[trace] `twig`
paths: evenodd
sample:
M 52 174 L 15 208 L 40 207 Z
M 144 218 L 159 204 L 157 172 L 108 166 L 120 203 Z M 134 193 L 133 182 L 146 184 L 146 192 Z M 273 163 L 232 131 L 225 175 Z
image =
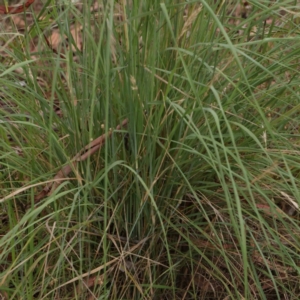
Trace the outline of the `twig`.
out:
M 17 6 L 6 6 L 8 7 L 1 5 L 0 8 L 0 14 L 16 14 L 22 12 L 23 12 L 31 5 L 32 5 L 35 0 L 28 0 L 27 2 L 21 5 Z
M 111 136 L 113 131 L 110 131 L 106 134 L 104 134 L 97 138 L 87 145 L 82 149 L 71 159 L 71 163 L 63 167 L 55 176 L 53 182 L 48 183 L 39 194 L 35 196 L 35 203 L 37 203 L 46 197 L 52 194 L 63 181 L 65 181 L 68 175 L 76 166 L 77 162 L 85 160 L 93 154 L 103 146 L 107 138 Z M 125 119 L 121 124 L 116 127 L 116 130 L 120 130 L 123 126 L 124 128 L 128 123 L 128 119 Z

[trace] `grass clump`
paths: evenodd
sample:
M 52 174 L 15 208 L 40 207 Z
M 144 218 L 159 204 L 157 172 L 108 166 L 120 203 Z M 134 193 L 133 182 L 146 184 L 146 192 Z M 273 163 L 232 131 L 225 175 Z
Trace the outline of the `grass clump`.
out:
M 0 222 L 0 291 L 4 299 L 299 299 L 299 170 L 299 73 L 300 41 L 298 35 L 299 24 L 296 1 L 250 1 L 247 7 L 224 1 L 159 1 L 155 0 L 64 2 L 57 6 L 50 0 L 41 7 L 28 9 L 26 21 L 21 32 L 11 14 L 3 21 L 0 73 Z

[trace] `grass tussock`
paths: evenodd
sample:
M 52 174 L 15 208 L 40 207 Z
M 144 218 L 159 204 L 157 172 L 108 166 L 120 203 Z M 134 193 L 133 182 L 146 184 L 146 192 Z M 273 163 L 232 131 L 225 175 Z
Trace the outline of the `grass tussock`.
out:
M 299 131 L 299 60 L 300 56 L 299 19 L 297 1 L 248 1 L 247 5 L 226 1 L 158 1 L 154 0 L 66 1 L 57 2 L 49 0 L 31 7 L 23 14 L 3 16 L 1 32 L 0 87 L 0 292 L 3 299 L 287 299 L 299 299 L 300 226 L 299 219 L 300 186 Z

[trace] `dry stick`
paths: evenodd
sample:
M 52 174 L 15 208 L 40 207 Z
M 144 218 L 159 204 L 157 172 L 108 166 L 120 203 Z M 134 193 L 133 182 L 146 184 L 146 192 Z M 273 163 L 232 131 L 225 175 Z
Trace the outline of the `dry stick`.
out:
M 97 138 L 87 145 L 82 149 L 72 158 L 71 163 L 65 166 L 56 174 L 54 178 L 54 182 L 48 183 L 44 188 L 39 194 L 35 196 L 35 203 L 37 203 L 46 197 L 51 195 L 62 182 L 66 180 L 66 178 L 71 171 L 76 167 L 77 162 L 86 160 L 89 157 L 102 147 L 107 139 L 111 136 L 113 131 L 110 131 L 106 134 L 104 134 Z M 121 124 L 116 127 L 116 130 L 120 130 L 123 126 L 124 128 L 128 123 L 128 119 L 125 119 Z
M 17 6 L 6 6 L 8 7 L 1 5 L 0 8 L 0 14 L 14 14 L 22 12 L 23 12 L 36 0 L 28 0 L 27 2 L 21 5 Z
M 65 59 L 66 57 L 66 56 L 60 53 L 58 53 L 58 51 L 54 48 L 53 48 L 45 34 L 43 34 L 43 36 L 48 47 L 53 53 L 57 55 L 61 58 Z

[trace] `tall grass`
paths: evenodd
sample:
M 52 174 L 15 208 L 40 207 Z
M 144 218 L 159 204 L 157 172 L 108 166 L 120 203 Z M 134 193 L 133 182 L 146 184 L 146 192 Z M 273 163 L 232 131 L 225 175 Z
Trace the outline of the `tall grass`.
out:
M 237 15 L 238 4 L 225 1 L 160 1 L 154 0 L 82 1 L 80 5 L 67 0 L 59 3 L 49 0 L 39 12 L 29 9 L 26 13 L 31 15 L 22 32 L 17 32 L 12 16 L 8 15 L 1 26 L 2 56 L 0 67 L 0 271 L 0 291 L 4 299 L 299 299 L 299 186 L 300 163 L 299 154 L 299 67 L 300 47 L 298 1 L 248 1 L 252 8 Z M 85 160 L 72 160 L 80 150 L 101 135 L 107 138 L 100 149 Z M 71 165 L 72 172 L 64 175 L 59 184 L 37 202 L 37 195 L 51 182 L 59 180 L 55 176 L 66 165 Z M 51 41 L 52 32 L 58 32 L 62 42 L 50 48 L 43 35 Z M 115 128 L 128 118 L 127 126 Z

